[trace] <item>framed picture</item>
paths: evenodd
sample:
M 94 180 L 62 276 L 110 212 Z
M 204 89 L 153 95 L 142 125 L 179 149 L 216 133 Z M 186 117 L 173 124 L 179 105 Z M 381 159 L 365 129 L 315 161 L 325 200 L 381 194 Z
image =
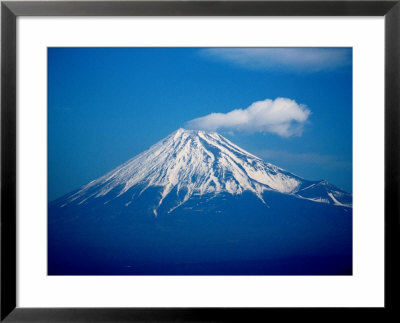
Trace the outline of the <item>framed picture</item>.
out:
M 400 4 L 396 1 L 254 1 L 212 1 L 34 2 L 2 1 L 1 195 L 1 321 L 27 321 L 240 321 L 277 311 L 292 315 L 312 315 L 311 311 L 340 317 L 344 309 L 379 318 L 397 313 L 399 230 L 398 190 L 399 26 Z

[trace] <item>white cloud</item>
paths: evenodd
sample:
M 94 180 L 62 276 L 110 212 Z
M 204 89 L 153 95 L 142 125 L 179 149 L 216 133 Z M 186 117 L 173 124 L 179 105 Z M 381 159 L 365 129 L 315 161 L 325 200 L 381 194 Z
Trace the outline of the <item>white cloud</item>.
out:
M 212 113 L 202 117 L 191 120 L 186 124 L 186 128 L 199 129 L 210 131 L 225 130 L 229 131 L 260 132 L 267 132 L 276 134 L 283 137 L 288 137 L 296 135 L 301 135 L 303 127 L 311 112 L 305 105 L 299 104 L 293 100 L 286 98 L 278 98 L 274 100 L 267 99 L 263 101 L 258 101 L 253 103 L 245 109 L 236 109 L 226 113 Z
M 203 56 L 220 60 L 226 61 L 245 68 L 261 70 L 286 70 L 306 72 L 313 72 L 345 66 L 352 64 L 352 50 L 349 48 L 210 48 L 200 51 Z

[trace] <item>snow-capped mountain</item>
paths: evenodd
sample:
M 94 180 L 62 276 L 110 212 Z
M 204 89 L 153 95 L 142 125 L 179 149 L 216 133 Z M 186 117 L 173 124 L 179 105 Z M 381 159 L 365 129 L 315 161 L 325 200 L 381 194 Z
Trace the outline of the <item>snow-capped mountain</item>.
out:
M 219 134 L 200 131 L 179 129 L 147 150 L 101 177 L 73 192 L 48 204 L 48 274 L 53 275 L 209 275 L 325 274 L 348 275 L 352 273 L 352 196 L 325 181 L 309 181 L 262 160 L 237 146 Z
M 101 198 L 104 204 L 116 199 L 122 199 L 126 208 L 133 203 L 148 189 L 157 188 L 158 192 L 152 211 L 157 217 L 158 211 L 168 197 L 173 195 L 173 202 L 169 203 L 167 213 L 171 212 L 183 205 L 191 198 L 201 196 L 215 197 L 221 194 L 240 195 L 246 192 L 252 193 L 268 208 L 268 202 L 263 195 L 266 191 L 277 192 L 316 202 L 351 208 L 352 198 L 350 194 L 324 181 L 308 181 L 283 169 L 264 161 L 234 144 L 227 139 L 215 132 L 207 132 L 199 130 L 179 129 L 142 153 L 101 177 L 91 182 L 72 194 L 62 198 L 61 208 L 70 205 L 84 205 L 92 200 Z

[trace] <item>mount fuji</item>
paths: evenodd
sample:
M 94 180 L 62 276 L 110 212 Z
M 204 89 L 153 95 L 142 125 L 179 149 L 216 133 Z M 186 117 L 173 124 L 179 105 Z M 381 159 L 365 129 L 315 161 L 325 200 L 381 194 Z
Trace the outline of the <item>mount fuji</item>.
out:
M 179 129 L 145 151 L 101 177 L 69 194 L 49 203 L 48 210 L 49 274 L 137 274 L 141 275 L 230 274 L 352 274 L 352 195 L 324 180 L 318 181 L 307 180 L 269 163 L 244 150 L 217 133 L 198 130 Z

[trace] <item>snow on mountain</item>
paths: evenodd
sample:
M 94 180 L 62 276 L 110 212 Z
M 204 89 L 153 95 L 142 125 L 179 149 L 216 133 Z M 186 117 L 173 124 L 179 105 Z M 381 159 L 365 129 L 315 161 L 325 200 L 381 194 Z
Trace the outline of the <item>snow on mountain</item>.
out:
M 117 197 L 127 194 L 130 189 L 139 188 L 139 195 L 151 187 L 161 187 L 161 194 L 157 205 L 153 211 L 155 215 L 165 199 L 172 191 L 176 192 L 177 197 L 181 197 L 171 211 L 188 201 L 194 195 L 212 194 L 217 195 L 223 192 L 235 195 L 241 194 L 245 191 L 253 192 L 267 207 L 267 201 L 264 201 L 263 192 L 267 190 L 293 195 L 299 198 L 342 206 L 351 206 L 351 195 L 324 181 L 314 182 L 303 179 L 263 160 L 242 149 L 217 133 L 194 130 L 179 129 L 145 151 L 103 176 L 89 183 L 73 194 L 69 196 L 62 206 L 72 203 L 83 204 L 90 199 L 107 196 L 111 191 L 118 191 Z

